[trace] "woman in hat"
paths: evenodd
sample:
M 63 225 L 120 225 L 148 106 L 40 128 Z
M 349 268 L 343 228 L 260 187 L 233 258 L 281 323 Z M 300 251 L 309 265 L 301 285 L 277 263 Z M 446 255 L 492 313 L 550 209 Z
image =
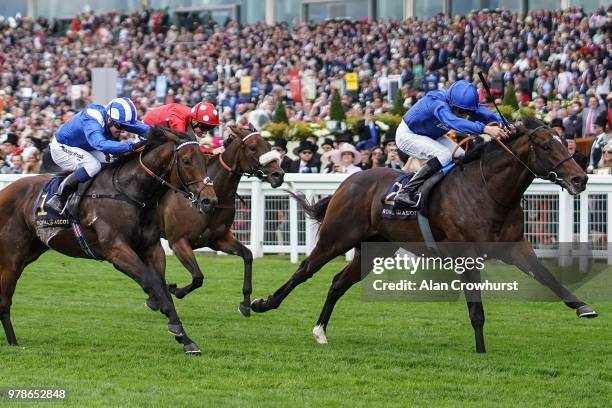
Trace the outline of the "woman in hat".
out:
M 302 140 L 299 144 L 299 146 L 295 148 L 293 152 L 299 157 L 295 160 L 291 163 L 289 173 L 319 173 L 320 169 L 320 162 L 316 161 L 313 156 L 317 149 L 317 146 L 308 140 Z
M 332 154 L 332 172 L 337 173 L 352 174 L 363 170 L 357 166 L 361 161 L 361 156 L 354 146 L 348 143 L 345 143 Z
M 596 174 L 612 174 L 612 142 L 609 142 L 603 146 L 602 151 L 602 156 L 598 164 L 597 169 L 593 172 Z

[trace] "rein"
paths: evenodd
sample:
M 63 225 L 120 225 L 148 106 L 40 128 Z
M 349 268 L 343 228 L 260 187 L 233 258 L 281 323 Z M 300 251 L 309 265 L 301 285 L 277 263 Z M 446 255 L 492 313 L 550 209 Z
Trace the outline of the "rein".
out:
M 173 152 L 173 156 L 171 160 L 168 168 L 163 174 L 164 178 L 176 164 L 177 174 L 183 188 L 178 188 L 156 174 L 143 163 L 143 152 L 140 153 L 139 158 L 139 163 L 145 172 L 165 187 L 170 189 L 176 193 L 179 193 L 189 200 L 192 206 L 196 206 L 198 198 L 193 192 L 186 191 L 191 184 L 203 183 L 204 187 L 213 185 L 212 181 L 208 176 L 203 180 L 195 180 L 185 183 L 181 174 L 180 167 L 178 160 L 178 151 L 183 147 L 194 144 L 199 145 L 197 141 L 188 141 L 176 146 Z
M 533 143 L 533 135 L 539 130 L 548 127 L 545 125 L 541 125 L 531 130 L 528 134 L 529 150 L 527 161 L 527 163 L 523 162 L 515 153 L 498 138 L 493 138 L 493 140 L 517 161 L 535 177 L 554 182 L 559 178 L 556 172 L 557 168 L 568 160 L 572 159 L 571 155 L 561 160 L 549 170 L 547 175 L 539 175 L 531 169 L 529 165 L 532 161 L 532 154 L 535 154 L 535 149 Z M 506 208 L 512 208 L 512 207 L 499 202 L 490 192 L 488 188 L 488 184 L 484 175 L 482 160 L 482 156 L 481 155 L 479 164 L 482 181 L 485 187 L 485 190 L 491 199 L 497 204 Z

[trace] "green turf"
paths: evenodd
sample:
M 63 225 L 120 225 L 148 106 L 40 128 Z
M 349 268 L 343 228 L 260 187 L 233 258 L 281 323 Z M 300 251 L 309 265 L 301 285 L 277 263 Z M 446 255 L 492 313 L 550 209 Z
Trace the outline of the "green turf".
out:
M 259 406 L 399 406 L 472 406 L 597 407 L 610 406 L 612 394 L 612 302 L 593 303 L 601 316 L 593 320 L 582 320 L 560 303 L 486 303 L 488 353 L 480 356 L 473 351 L 473 335 L 464 303 L 361 302 L 357 285 L 339 302 L 329 326 L 327 347 L 315 344 L 310 333 L 323 302 L 332 276 L 343 266 L 342 260 L 333 261 L 311 280 L 294 291 L 280 309 L 246 319 L 239 315 L 236 309 L 241 298 L 242 267 L 240 258 L 209 256 L 198 258 L 206 276 L 204 287 L 176 304 L 187 331 L 205 353 L 200 357 L 187 356 L 167 332 L 165 318 L 143 307 L 145 296 L 137 285 L 105 263 L 71 259 L 49 252 L 24 272 L 14 297 L 13 320 L 21 348 L 0 347 L 0 386 L 43 387 L 69 387 L 68 406 L 164 407 Z M 296 269 L 285 256 L 258 258 L 254 265 L 254 296 L 268 296 Z M 187 274 L 174 258 L 169 258 L 169 281 L 187 282 Z

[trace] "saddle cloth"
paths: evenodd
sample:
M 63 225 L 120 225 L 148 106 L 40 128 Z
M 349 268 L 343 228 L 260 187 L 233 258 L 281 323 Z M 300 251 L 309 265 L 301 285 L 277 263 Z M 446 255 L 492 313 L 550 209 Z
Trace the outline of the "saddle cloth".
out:
M 388 188 L 381 199 L 383 205 L 382 214 L 382 218 L 386 220 L 399 220 L 403 221 L 416 219 L 419 212 L 422 216 L 427 217 L 428 197 L 431 190 L 455 165 L 453 161 L 438 172 L 427 179 L 421 188 L 421 197 L 418 208 L 406 206 L 401 203 L 395 201 L 395 197 L 401 189 L 405 187 L 414 175 L 414 173 L 406 173 L 396 178 Z
M 55 194 L 64 178 L 64 176 L 54 176 L 44 186 L 35 203 L 35 223 L 37 236 L 46 244 L 49 245 L 49 241 L 58 233 L 67 228 L 72 228 L 76 238 L 83 251 L 92 259 L 98 259 L 92 251 L 83 233 L 80 225 L 78 221 L 78 210 L 80 199 L 89 186 L 92 180 L 79 184 L 77 191 L 68 198 L 65 213 L 62 215 L 47 206 L 47 200 Z

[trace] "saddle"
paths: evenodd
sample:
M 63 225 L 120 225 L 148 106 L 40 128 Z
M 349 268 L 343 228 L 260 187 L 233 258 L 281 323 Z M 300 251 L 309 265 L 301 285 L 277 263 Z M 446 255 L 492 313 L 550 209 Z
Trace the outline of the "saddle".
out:
M 92 259 L 100 260 L 92 251 L 82 231 L 78 218 L 78 211 L 80 202 L 93 180 L 93 179 L 80 183 L 76 191 L 68 197 L 64 214 L 58 213 L 46 205 L 47 199 L 56 193 L 65 176 L 54 176 L 45 184 L 35 203 L 34 211 L 35 215 L 35 224 L 37 236 L 47 245 L 52 238 L 60 232 L 68 228 L 72 228 L 76 238 L 84 252 Z

